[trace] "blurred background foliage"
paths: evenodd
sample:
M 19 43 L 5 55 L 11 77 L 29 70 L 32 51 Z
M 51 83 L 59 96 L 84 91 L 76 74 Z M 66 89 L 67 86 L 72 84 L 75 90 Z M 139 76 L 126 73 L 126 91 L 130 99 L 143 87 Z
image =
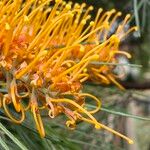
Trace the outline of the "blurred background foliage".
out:
M 125 149 L 134 150 L 150 150 L 150 102 L 150 10 L 150 1 L 148 0 L 76 0 L 72 1 L 81 3 L 84 2 L 88 5 L 94 5 L 94 10 L 91 17 L 94 17 L 98 8 L 102 7 L 105 10 L 109 10 L 114 8 L 119 11 L 121 11 L 124 17 L 128 13 L 132 14 L 132 18 L 129 25 L 136 25 L 139 27 L 139 31 L 127 37 L 122 43 L 121 48 L 125 50 L 130 51 L 133 57 L 131 63 L 142 65 L 142 68 L 129 68 L 128 77 L 121 83 L 128 89 L 125 91 L 121 91 L 113 86 L 105 88 L 100 86 L 88 83 L 84 87 L 84 91 L 91 93 L 98 97 L 102 99 L 102 108 L 100 112 L 95 116 L 98 120 L 107 125 L 131 137 L 136 142 L 130 147 L 126 142 L 115 136 L 105 131 L 101 130 L 95 130 L 91 125 L 84 123 L 79 123 L 77 129 L 73 131 L 68 130 L 65 126 L 64 116 L 59 117 L 55 119 L 50 119 L 45 116 L 43 118 L 47 135 L 44 139 L 41 139 L 35 128 L 32 116 L 29 112 L 27 118 L 22 125 L 17 125 L 11 122 L 5 115 L 1 109 L 0 112 L 0 150 L 15 150 L 25 149 L 38 150 L 42 149 L 45 150 L 106 150 L 127 150 Z M 86 107 L 90 108 L 94 106 L 91 104 Z

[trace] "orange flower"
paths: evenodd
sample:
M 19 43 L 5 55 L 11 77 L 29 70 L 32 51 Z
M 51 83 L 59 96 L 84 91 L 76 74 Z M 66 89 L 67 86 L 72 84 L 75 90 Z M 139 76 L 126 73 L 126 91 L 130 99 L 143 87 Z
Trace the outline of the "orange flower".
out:
M 103 10 L 100 8 L 94 21 L 90 21 L 91 17 L 89 13 L 94 8 L 91 6 L 87 8 L 85 3 L 81 4 L 81 5 L 70 2 L 67 3 L 61 0 L 55 0 L 55 4 L 50 0 L 46 0 L 40 1 L 36 0 L 28 1 L 21 1 L 15 0 L 11 1 L 3 0 L 0 3 L 0 54 L 0 64 L 2 77 L 6 79 L 6 84 L 7 94 L 0 93 L 0 107 L 3 107 L 6 113 L 11 120 L 16 123 L 21 123 L 25 118 L 26 111 L 31 110 L 36 124 L 37 129 L 42 137 L 44 137 L 45 133 L 41 115 L 40 112 L 43 109 L 47 110 L 47 114 L 52 118 L 64 113 L 69 119 L 65 124 L 72 129 L 75 129 L 77 121 L 84 121 L 93 124 L 98 129 L 103 128 L 125 139 L 132 144 L 132 140 L 98 122 L 92 115 L 100 110 L 101 104 L 100 100 L 94 96 L 87 93 L 82 93 L 82 87 L 84 82 L 89 79 L 95 82 L 109 84 L 112 82 L 121 88 L 123 88 L 115 79 L 116 76 L 113 73 L 113 67 L 106 64 L 109 63 L 117 63 L 115 55 L 124 55 L 130 58 L 130 54 L 119 50 L 119 43 L 126 35 L 137 28 L 133 27 L 124 33 L 124 29 L 129 20 L 130 15 L 126 16 L 121 24 L 117 28 L 111 36 L 110 31 L 114 23 L 121 14 L 114 9 L 103 13 Z M 92 110 L 85 109 L 86 97 L 89 97 L 96 102 L 96 109 Z M 14 117 L 8 110 L 8 105 L 13 105 L 16 112 L 22 115 L 19 119 Z M 26 97 L 29 101 L 26 107 L 23 102 Z M 71 95 L 73 99 L 68 99 L 66 95 Z

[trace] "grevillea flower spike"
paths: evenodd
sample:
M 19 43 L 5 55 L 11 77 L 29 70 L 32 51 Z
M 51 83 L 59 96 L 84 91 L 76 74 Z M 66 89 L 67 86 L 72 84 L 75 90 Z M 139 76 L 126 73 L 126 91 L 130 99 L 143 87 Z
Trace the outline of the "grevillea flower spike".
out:
M 105 84 L 109 84 L 112 82 L 122 89 L 124 88 L 115 80 L 116 76 L 113 72 L 113 66 L 107 65 L 107 63 L 117 63 L 116 55 L 124 55 L 129 58 L 132 57 L 128 53 L 119 50 L 119 43 L 129 33 L 138 29 L 134 26 L 124 33 L 125 27 L 129 20 L 130 15 L 126 16 L 121 24 L 117 27 L 113 34 L 109 34 L 111 29 L 119 16 L 121 16 L 121 12 L 116 12 L 115 9 L 105 12 L 100 8 L 94 21 L 91 21 L 91 16 L 89 13 L 93 8 L 92 6 L 87 7 L 85 3 L 79 4 L 74 4 L 71 2 L 66 3 L 65 1 L 59 0 L 30 0 L 20 1 L 22 0 L 2 0 L 0 4 L 0 77 L 1 81 L 5 83 L 2 87 L 6 89 L 8 93 L 0 93 L 0 106 L 11 120 L 16 123 L 22 123 L 25 118 L 25 112 L 31 110 L 38 131 L 39 131 L 41 138 L 45 136 L 44 128 L 41 115 L 42 110 L 46 110 L 49 117 L 53 118 L 64 113 L 69 119 L 66 123 L 67 127 L 74 129 L 77 121 L 84 121 L 94 125 L 96 129 L 103 128 L 125 139 L 131 144 L 133 141 L 125 136 L 98 122 L 92 115 L 100 110 L 101 105 L 101 101 L 94 96 L 90 94 L 82 92 L 83 83 L 87 80 Z M 86 97 L 89 97 L 96 102 L 96 109 L 92 110 L 85 109 Z M 10 105 L 13 105 L 15 111 L 20 114 L 20 118 L 16 118 L 9 110 Z M 73 96 L 71 100 L 67 97 Z

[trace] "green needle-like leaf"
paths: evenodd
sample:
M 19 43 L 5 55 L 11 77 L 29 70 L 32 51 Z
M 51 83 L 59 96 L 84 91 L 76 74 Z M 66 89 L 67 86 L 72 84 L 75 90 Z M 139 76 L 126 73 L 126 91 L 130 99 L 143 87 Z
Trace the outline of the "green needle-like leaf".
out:
M 5 143 L 1 137 L 0 138 L 0 144 L 5 150 L 9 150 L 9 148 L 6 143 Z
M 103 107 L 101 107 L 101 111 L 107 112 L 115 115 L 120 115 L 121 116 L 128 117 L 132 118 L 146 121 L 150 121 L 150 118 L 147 118 L 134 115 L 126 113 L 115 111 L 117 110 L 111 110 L 107 108 Z M 85 105 L 90 108 L 95 108 L 95 106 L 89 104 Z
M 0 128 L 11 140 L 21 148 L 21 150 L 28 150 L 15 136 L 11 133 L 0 123 Z
M 104 108 L 101 108 L 101 110 L 109 113 L 122 116 L 127 117 L 128 117 L 132 118 L 146 121 L 150 121 L 150 118 L 147 118 L 134 115 L 121 112 L 119 112 L 115 110 L 110 110 L 106 108 L 102 107 Z
M 139 36 L 141 36 L 140 33 L 140 25 L 138 11 L 137 4 L 137 0 L 134 0 L 133 3 L 134 10 L 135 20 L 136 24 L 138 28 L 138 32 Z

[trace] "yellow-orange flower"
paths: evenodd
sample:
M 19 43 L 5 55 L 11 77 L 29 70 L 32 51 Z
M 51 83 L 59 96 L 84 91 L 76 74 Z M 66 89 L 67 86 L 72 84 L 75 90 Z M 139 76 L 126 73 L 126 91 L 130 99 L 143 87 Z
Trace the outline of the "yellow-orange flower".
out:
M 112 66 L 108 66 L 107 63 L 116 63 L 117 61 L 115 56 L 118 54 L 124 55 L 130 58 L 130 54 L 119 50 L 119 43 L 127 34 L 136 29 L 136 27 L 133 27 L 124 33 L 123 31 L 130 18 L 130 14 L 126 16 L 121 24 L 117 28 L 113 34 L 109 34 L 114 23 L 121 14 L 114 9 L 103 13 L 103 10 L 100 8 L 94 21 L 91 21 L 91 16 L 89 13 L 93 8 L 92 6 L 87 7 L 85 3 L 80 4 L 69 2 L 67 3 L 61 0 L 55 0 L 55 4 L 52 0 L 48 0 L 38 1 L 40 0 L 25 1 L 15 0 L 11 1 L 7 0 L 2 0 L 0 3 L 0 55 L 0 72 L 2 75 L 1 80 L 6 81 L 7 94 L 0 93 L 0 107 L 4 109 L 9 118 L 16 123 L 21 123 L 25 118 L 25 112 L 31 109 L 36 125 L 37 129 L 42 137 L 45 137 L 45 133 L 41 115 L 40 114 L 41 110 L 45 109 L 50 117 L 53 118 L 61 114 L 65 114 L 69 119 L 65 124 L 73 130 L 76 126 L 76 122 L 81 120 L 93 124 L 98 129 L 103 128 L 125 139 L 132 144 L 132 140 L 98 122 L 92 115 L 100 110 L 101 104 L 100 100 L 94 96 L 87 93 L 82 93 L 82 87 L 84 82 L 89 79 L 95 82 L 109 84 L 112 82 L 122 89 L 124 88 L 115 80 L 115 77 Z M 85 107 L 86 101 L 86 97 L 90 97 L 91 99 L 95 100 L 97 108 L 89 111 Z M 15 118 L 9 111 L 8 106 L 13 104 L 15 111 L 21 115 L 20 119 Z M 29 101 L 26 107 L 23 103 L 26 98 Z M 71 95 L 73 99 L 68 99 L 66 95 Z

